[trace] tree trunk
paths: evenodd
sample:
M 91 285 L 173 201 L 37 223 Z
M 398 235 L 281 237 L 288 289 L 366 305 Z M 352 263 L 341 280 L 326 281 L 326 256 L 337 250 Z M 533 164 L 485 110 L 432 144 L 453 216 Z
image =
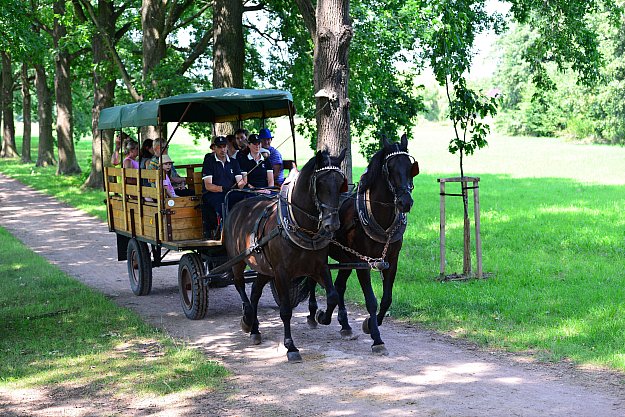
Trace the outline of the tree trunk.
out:
M 21 69 L 21 77 L 22 85 L 21 89 L 23 98 L 23 128 L 22 151 L 21 162 L 28 163 L 32 162 L 31 151 L 31 131 L 32 125 L 31 110 L 32 102 L 30 90 L 30 82 L 28 76 L 28 67 L 26 63 L 23 63 Z
M 110 56 L 105 44 L 103 35 L 97 34 L 93 37 L 92 49 L 94 66 L 94 104 L 92 110 L 92 161 L 90 175 L 82 186 L 93 188 L 103 188 L 103 166 L 109 166 L 113 140 L 113 132 L 108 130 L 101 132 L 97 127 L 101 110 L 113 105 L 114 97 L 115 82 L 105 75 L 111 72 L 107 65 L 110 61 Z M 106 0 L 100 0 L 98 7 L 98 27 L 105 29 L 110 39 L 114 37 L 113 2 Z
M 141 18 L 143 38 L 142 41 L 142 53 L 143 61 L 142 74 L 144 86 L 144 91 L 143 95 L 145 99 L 161 97 L 166 97 L 169 92 L 159 91 L 159 80 L 155 76 L 153 72 L 166 55 L 166 37 L 165 28 L 166 2 L 161 0 L 142 0 Z M 166 131 L 162 131 L 156 127 L 148 126 L 142 129 L 142 133 L 143 139 L 151 138 L 156 139 L 162 137 L 166 139 Z
M 69 54 L 61 45 L 62 39 L 66 36 L 67 32 L 66 28 L 61 22 L 58 17 L 54 19 L 53 39 L 57 54 L 55 58 L 55 88 L 57 119 L 56 129 L 58 148 L 58 160 L 57 175 L 70 175 L 82 172 L 77 162 L 73 139 L 73 132 L 71 82 L 71 66 Z M 64 16 L 65 12 L 65 2 L 62 0 L 55 0 L 53 7 L 54 14 L 58 16 Z
M 318 150 L 326 148 L 334 155 L 338 155 L 344 148 L 348 150 L 342 167 L 350 183 L 352 179 L 350 136 L 349 100 L 348 96 L 349 64 L 348 59 L 349 47 L 353 32 L 349 15 L 349 0 L 319 0 L 317 4 L 317 37 L 314 49 L 314 82 L 316 101 L 316 115 L 318 133 L 317 146 Z
M 4 122 L 3 129 L 3 144 L 2 149 L 0 152 L 0 157 L 5 158 L 13 158 L 19 156 L 16 149 L 14 117 L 13 110 L 13 79 L 11 59 L 9 55 L 4 51 L 1 52 L 2 62 L 2 110 Z
M 245 55 L 245 49 L 242 20 L 243 16 L 243 1 L 215 0 L 213 8 L 213 88 L 221 88 L 228 87 L 243 88 L 243 72 Z M 236 127 L 233 123 L 221 123 L 216 125 L 216 130 L 218 135 L 234 134 Z
M 48 83 L 46 71 L 42 64 L 35 64 L 35 80 L 37 93 L 38 105 L 39 135 L 38 156 L 36 166 L 43 167 L 55 164 L 54 151 L 54 147 L 52 131 L 52 93 Z

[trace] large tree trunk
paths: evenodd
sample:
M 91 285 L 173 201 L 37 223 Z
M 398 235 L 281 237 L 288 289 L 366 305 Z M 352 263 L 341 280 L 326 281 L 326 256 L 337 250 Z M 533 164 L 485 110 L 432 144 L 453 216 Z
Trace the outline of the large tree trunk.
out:
M 348 150 L 342 167 L 350 183 L 352 178 L 351 161 L 350 132 L 349 101 L 348 95 L 349 65 L 348 57 L 349 47 L 353 34 L 349 12 L 349 0 L 319 0 L 317 4 L 317 38 L 315 42 L 314 57 L 314 80 L 318 134 L 317 149 L 327 148 L 334 155 L 338 155 L 343 148 Z
M 68 175 L 80 173 L 81 170 L 77 162 L 73 139 L 72 103 L 71 86 L 71 77 L 70 73 L 71 69 L 69 54 L 61 45 L 61 40 L 66 36 L 67 32 L 66 28 L 58 18 L 54 18 L 54 22 L 53 37 L 54 45 L 57 50 L 57 55 L 55 59 L 55 93 L 56 99 L 57 121 L 56 129 L 58 148 L 58 160 L 57 175 Z M 54 14 L 58 16 L 64 16 L 65 12 L 65 2 L 62 0 L 55 0 L 53 7 Z
M 110 159 L 113 136 L 113 132 L 108 130 L 101 132 L 97 127 L 101 110 L 113 105 L 115 81 L 106 76 L 108 67 L 106 63 L 110 62 L 110 57 L 102 34 L 96 34 L 93 39 L 92 49 L 94 66 L 94 104 L 92 110 L 92 161 L 90 174 L 84 184 L 85 187 L 96 188 L 103 188 L 103 167 L 110 165 Z M 98 27 L 105 29 L 110 40 L 114 37 L 113 3 L 108 0 L 100 0 L 98 8 Z
M 38 156 L 36 166 L 43 167 L 55 164 L 53 139 L 52 130 L 52 93 L 48 83 L 46 71 L 42 64 L 35 64 L 35 80 L 37 93 L 38 105 L 39 135 Z
M 5 158 L 11 158 L 19 156 L 16 149 L 14 117 L 13 110 L 13 76 L 10 56 L 3 50 L 1 53 L 2 61 L 2 112 L 4 121 L 3 130 L 3 142 L 2 149 L 0 152 L 0 157 Z
M 316 16 L 314 6 L 311 0 L 295 0 L 307 28 L 314 42 L 314 84 L 316 100 L 317 144 L 317 149 L 329 149 L 332 154 L 337 155 L 346 147 L 347 151 L 342 167 L 350 183 L 352 178 L 352 164 L 348 92 L 349 70 L 348 51 L 353 32 L 349 15 L 349 0 L 321 0 L 317 1 Z
M 166 6 L 166 2 L 162 0 L 142 0 L 141 18 L 143 38 L 142 41 L 142 55 L 143 59 L 142 76 L 145 89 L 144 98 L 154 98 L 167 96 L 169 92 L 160 91 L 159 86 L 159 80 L 154 76 L 153 71 L 159 64 L 166 55 L 166 35 L 165 30 Z M 141 130 L 144 139 L 150 138 L 155 139 L 161 137 L 166 138 L 166 132 L 156 128 L 149 126 Z
M 22 151 L 21 162 L 28 163 L 32 162 L 31 151 L 31 133 L 32 125 L 31 110 L 32 102 L 30 90 L 30 83 L 28 75 L 28 67 L 26 63 L 23 63 L 21 69 L 21 77 L 22 85 L 21 89 L 23 98 L 22 100 L 23 108 L 23 128 Z
M 228 87 L 243 88 L 243 73 L 245 54 L 245 48 L 242 23 L 243 13 L 243 4 L 241 0 L 230 1 L 226 0 L 215 0 L 213 8 L 213 88 L 223 88 Z M 236 128 L 235 123 L 221 123 L 216 125 L 217 135 L 233 134 Z

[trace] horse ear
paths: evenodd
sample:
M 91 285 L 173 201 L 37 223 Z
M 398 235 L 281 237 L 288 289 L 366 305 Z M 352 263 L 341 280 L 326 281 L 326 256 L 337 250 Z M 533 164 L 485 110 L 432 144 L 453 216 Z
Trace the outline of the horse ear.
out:
M 346 154 L 347 148 L 344 148 L 336 159 L 336 164 L 339 165 L 343 162 L 344 159 Z
M 408 146 L 408 139 L 406 134 L 403 134 L 401 137 L 401 146 L 402 150 L 407 152 Z
M 322 167 L 324 162 L 322 152 L 323 151 L 319 150 L 316 152 L 315 159 L 315 167 L 318 168 Z
M 414 161 L 411 167 L 411 177 L 413 177 L 413 178 L 419 174 L 420 172 L 419 166 L 417 161 Z
M 382 143 L 384 148 L 385 148 L 391 145 L 391 144 L 388 140 L 386 136 L 383 133 L 382 138 Z

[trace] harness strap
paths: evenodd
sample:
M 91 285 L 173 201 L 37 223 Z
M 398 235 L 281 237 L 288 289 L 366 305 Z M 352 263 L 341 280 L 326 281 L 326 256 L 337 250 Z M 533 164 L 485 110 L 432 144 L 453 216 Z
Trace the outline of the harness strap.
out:
M 394 243 L 402 238 L 406 228 L 407 222 L 407 217 L 405 213 L 396 212 L 395 216 L 389 228 L 385 229 L 377 223 L 372 213 L 369 195 L 369 189 L 364 193 L 357 192 L 355 202 L 355 207 L 358 214 L 358 219 L 368 237 L 379 243 L 387 243 L 390 238 L 390 243 Z

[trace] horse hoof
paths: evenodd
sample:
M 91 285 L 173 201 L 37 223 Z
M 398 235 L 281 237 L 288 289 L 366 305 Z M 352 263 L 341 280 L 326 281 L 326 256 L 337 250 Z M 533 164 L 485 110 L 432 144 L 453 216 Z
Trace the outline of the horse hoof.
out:
M 317 322 L 314 318 L 309 315 L 308 317 L 307 315 L 307 323 L 309 327 L 309 328 L 313 329 L 317 328 Z
M 362 329 L 363 333 L 368 334 L 370 334 L 369 323 L 369 318 L 368 318 L 364 320 L 362 324 Z
M 344 340 L 354 340 L 358 339 L 359 336 L 354 334 L 352 330 L 350 329 L 341 329 L 340 332 L 341 338 Z
M 373 345 L 372 348 L 372 353 L 376 355 L 384 356 L 388 356 L 389 354 L 388 350 L 386 349 L 384 344 L 379 344 L 381 345 Z
M 297 363 L 302 362 L 302 358 L 299 352 L 295 351 L 293 352 L 287 352 L 287 356 L 289 364 L 290 363 Z
M 250 337 L 253 345 L 257 345 L 261 344 L 262 340 L 261 334 L 251 334 Z
M 325 316 L 325 312 L 322 310 L 318 310 L 316 313 L 315 318 L 316 322 L 320 324 L 327 325 L 331 324 L 329 323 L 324 323 L 321 318 Z
M 251 325 L 246 324 L 244 319 L 242 316 L 241 321 L 241 328 L 244 333 L 250 333 L 251 331 Z

